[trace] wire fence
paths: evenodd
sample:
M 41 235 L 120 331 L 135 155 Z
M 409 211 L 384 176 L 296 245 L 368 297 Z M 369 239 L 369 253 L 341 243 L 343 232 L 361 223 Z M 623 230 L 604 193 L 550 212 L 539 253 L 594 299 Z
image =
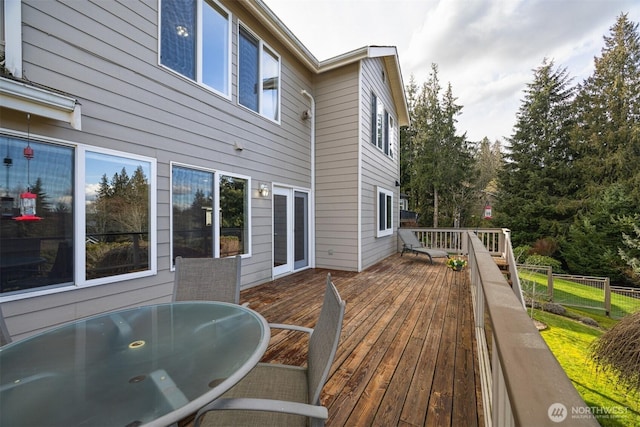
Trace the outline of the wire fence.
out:
M 573 275 L 553 274 L 550 266 L 518 265 L 518 272 L 524 297 L 528 306 L 537 303 L 552 302 L 567 306 L 591 309 L 602 311 L 609 317 L 618 319 L 636 311 L 640 310 L 640 288 L 632 288 L 611 286 L 609 278 Z

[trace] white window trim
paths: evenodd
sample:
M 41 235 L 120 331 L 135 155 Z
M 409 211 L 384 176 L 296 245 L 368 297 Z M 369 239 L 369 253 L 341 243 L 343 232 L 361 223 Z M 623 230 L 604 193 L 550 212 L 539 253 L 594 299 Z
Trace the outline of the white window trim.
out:
M 237 105 L 249 111 L 275 123 L 281 124 L 282 108 L 282 60 L 281 55 L 267 43 L 246 25 L 239 20 L 237 24 L 238 47 L 240 43 L 240 29 L 242 26 L 242 29 L 254 37 L 258 42 L 259 51 L 258 60 L 259 73 L 258 84 L 258 111 L 257 112 L 241 104 L 239 100 L 240 82 L 240 54 L 238 50 L 237 66 L 238 70 L 236 74 L 237 86 L 238 90 Z M 263 92 L 262 56 L 266 47 L 277 59 L 278 63 L 278 112 L 276 120 L 267 116 L 262 112 L 263 104 L 262 94 Z
M 22 25 L 21 0 L 4 0 L 4 28 L 5 32 L 4 36 L 5 48 L 5 67 L 15 78 L 23 78 L 22 61 Z
M 158 52 L 157 59 L 158 65 L 162 68 L 184 80 L 195 83 L 199 86 L 207 90 L 228 100 L 232 99 L 232 56 L 233 42 L 232 38 L 233 26 L 233 14 L 217 0 L 196 0 L 197 20 L 196 61 L 196 79 L 194 80 L 161 63 L 161 58 L 162 48 L 161 44 L 162 36 L 161 32 L 162 28 L 161 24 L 162 20 L 162 8 L 160 3 L 158 9 Z M 202 80 L 202 3 L 207 1 L 214 3 L 228 14 L 227 39 L 227 78 L 226 93 L 220 91 L 206 84 Z
M 251 178 L 250 176 L 218 170 L 172 161 L 170 164 L 170 180 L 169 184 L 170 192 L 170 223 L 169 227 L 170 237 L 170 256 L 173 257 L 173 248 L 174 244 L 173 237 L 173 227 L 174 223 L 173 212 L 173 168 L 178 167 L 212 173 L 217 184 L 214 188 L 214 195 L 213 212 L 220 213 L 220 191 L 219 180 L 221 175 L 247 180 L 247 232 L 246 253 L 240 255 L 243 259 L 252 257 L 251 200 Z M 220 258 L 220 215 L 216 213 L 213 217 L 213 222 L 214 258 Z M 175 266 L 172 260 L 170 270 L 175 272 Z
M 371 124 L 373 134 L 371 137 L 371 141 L 374 146 L 386 156 L 392 159 L 394 158 L 394 150 L 396 143 L 396 139 L 395 126 L 396 120 L 394 116 L 385 108 L 385 104 L 380 97 L 373 90 L 371 93 L 372 101 L 374 98 L 377 104 L 371 107 L 376 109 L 371 114 L 371 120 L 375 122 Z M 381 106 L 382 110 L 382 114 L 381 123 L 383 128 L 381 137 L 378 139 L 378 106 Z M 388 154 L 385 150 L 385 142 L 388 146 Z M 385 115 L 387 116 L 387 120 L 385 122 Z M 385 133 L 387 140 L 385 141 Z
M 376 237 L 382 237 L 392 235 L 394 230 L 394 192 L 386 189 L 382 187 L 376 187 L 376 201 L 375 206 L 376 210 L 375 219 Z M 386 199 L 389 195 L 391 198 L 391 207 L 390 211 L 391 217 L 391 227 L 380 230 L 380 197 L 381 193 L 385 195 L 385 215 L 388 209 L 386 205 Z M 385 217 L 385 223 L 386 221 L 386 215 Z
M 74 213 L 74 283 L 46 289 L 38 289 L 7 295 L 0 295 L 0 302 L 14 301 L 88 288 L 95 286 L 109 284 L 141 277 L 157 275 L 157 163 L 156 159 L 113 150 L 109 150 L 31 133 L 29 137 L 36 141 L 64 146 L 74 149 Z M 113 155 L 150 162 L 150 190 L 149 199 L 150 209 L 149 252 L 150 262 L 149 269 L 145 271 L 124 274 L 89 280 L 85 280 L 86 274 L 85 270 L 86 264 L 85 254 L 86 248 L 86 200 L 84 191 L 85 185 L 85 155 L 86 151 Z M 0 127 L 0 133 L 8 136 L 26 138 L 26 133 Z
M 143 277 L 157 275 L 157 164 L 156 159 L 119 151 L 84 145 L 78 145 L 75 158 L 76 164 L 76 175 L 75 179 L 76 191 L 79 196 L 75 198 L 75 205 L 76 217 L 74 234 L 76 239 L 76 266 L 74 271 L 76 288 L 95 286 Z M 147 162 L 150 164 L 149 179 L 150 184 L 149 205 L 149 269 L 144 271 L 123 274 L 87 280 L 86 275 L 86 259 L 84 255 L 86 251 L 86 201 L 84 189 L 85 188 L 86 170 L 85 165 L 87 152 L 109 155 Z

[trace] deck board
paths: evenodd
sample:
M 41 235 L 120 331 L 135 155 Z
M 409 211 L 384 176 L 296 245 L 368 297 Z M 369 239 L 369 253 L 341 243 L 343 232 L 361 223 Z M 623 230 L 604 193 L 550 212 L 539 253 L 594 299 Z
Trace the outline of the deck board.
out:
M 278 279 L 241 292 L 241 303 L 247 302 L 271 323 L 293 323 L 313 328 L 321 306 L 327 273 L 331 273 L 334 282 L 343 299 L 347 302 L 341 340 L 329 378 L 323 390 L 322 402 L 330 411 L 326 426 L 423 426 L 467 426 L 484 424 L 478 375 L 476 349 L 468 275 L 464 272 L 455 272 L 446 268 L 441 259 L 432 265 L 422 257 L 394 255 L 360 273 L 312 269 Z M 303 334 L 273 330 L 270 347 L 263 358 L 264 362 L 304 363 L 307 341 Z

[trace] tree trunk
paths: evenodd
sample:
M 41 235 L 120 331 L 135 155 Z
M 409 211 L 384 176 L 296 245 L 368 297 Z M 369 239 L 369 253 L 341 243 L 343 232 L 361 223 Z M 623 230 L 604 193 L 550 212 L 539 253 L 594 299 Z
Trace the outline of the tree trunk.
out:
M 433 227 L 436 228 L 438 227 L 438 192 L 437 188 L 434 188 L 434 204 L 433 223 Z

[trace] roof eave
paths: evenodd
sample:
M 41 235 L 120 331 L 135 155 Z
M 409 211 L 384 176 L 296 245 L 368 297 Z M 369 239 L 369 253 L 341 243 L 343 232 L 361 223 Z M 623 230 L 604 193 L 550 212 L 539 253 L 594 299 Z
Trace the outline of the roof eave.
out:
M 316 58 L 268 7 L 262 0 L 240 0 L 253 15 L 268 28 L 271 33 L 298 58 L 307 69 L 316 74 L 320 74 L 335 69 L 369 58 L 383 58 L 391 86 L 392 94 L 398 110 L 398 125 L 403 126 L 410 125 L 407 102 L 396 48 L 392 46 L 366 46 L 319 62 Z

